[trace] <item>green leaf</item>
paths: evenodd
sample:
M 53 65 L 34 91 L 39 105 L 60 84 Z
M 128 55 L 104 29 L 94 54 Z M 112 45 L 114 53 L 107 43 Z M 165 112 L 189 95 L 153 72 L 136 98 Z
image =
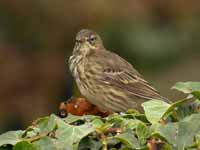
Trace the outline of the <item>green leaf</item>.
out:
M 36 128 L 39 128 L 40 130 L 40 135 L 42 133 L 46 133 L 47 134 L 52 131 L 53 131 L 56 126 L 55 115 L 51 115 L 50 117 L 45 117 L 41 119 L 37 122 Z
M 54 143 L 53 141 L 54 140 L 49 137 L 44 137 L 39 140 L 35 142 L 34 143 L 34 144 L 37 148 L 37 150 L 57 150 L 59 146 Z
M 100 116 L 92 115 L 85 115 L 81 117 L 83 117 L 83 121 L 84 120 L 87 122 L 89 122 L 95 119 L 101 119 L 101 117 Z
M 181 100 L 174 102 L 176 103 L 171 104 L 171 105 L 163 115 L 164 120 L 165 119 L 169 116 L 172 111 L 174 111 L 174 109 L 183 105 L 183 104 L 188 102 L 192 100 L 190 99 L 183 99 Z
M 106 140 L 107 144 L 108 147 L 111 148 L 115 147 L 117 144 L 120 144 L 120 141 L 118 140 L 113 136 L 107 136 Z
M 178 121 L 179 119 L 179 121 L 183 119 L 188 116 L 192 115 L 194 112 L 194 111 L 195 110 L 191 109 L 192 108 L 187 105 L 182 105 L 184 106 L 181 106 L 177 108 L 175 116 Z
M 149 122 L 151 122 L 153 125 L 153 123 L 157 123 L 163 116 L 170 107 L 171 105 L 163 101 L 159 100 L 149 100 L 151 101 L 144 102 L 142 105 L 143 109 L 144 107 L 145 114 Z
M 134 132 L 131 130 L 129 129 L 123 133 L 119 135 L 116 135 L 115 138 L 121 142 L 128 148 L 130 148 L 135 149 L 140 147 L 140 145 L 138 139 L 134 136 Z
M 143 122 L 142 121 L 135 119 L 128 119 L 123 121 L 121 127 L 122 125 L 122 128 L 126 127 L 128 129 L 134 130 L 135 129 L 139 126 L 137 125 Z
M 200 82 L 179 82 L 175 84 L 172 88 L 173 89 L 175 89 L 182 92 L 187 94 L 191 94 L 197 98 L 200 99 Z
M 0 146 L 0 150 L 13 150 L 13 146 L 11 145 L 3 145 L 5 146 Z
M 32 126 L 28 127 L 23 135 L 23 137 L 30 138 L 38 135 L 38 134 L 42 135 L 40 134 L 46 135 L 55 129 L 56 125 L 55 117 L 53 116 L 56 116 L 52 114 L 50 117 L 46 117 L 40 118 L 35 121 Z
M 95 129 L 91 126 L 93 125 L 87 124 L 82 125 L 78 126 L 75 126 L 67 124 L 64 121 L 57 117 L 56 119 L 57 121 L 57 129 L 55 133 L 55 137 L 57 138 L 58 142 L 62 144 L 66 149 L 66 150 L 70 149 L 69 150 L 77 149 L 79 144 L 80 140 L 89 134 L 95 131 Z
M 178 124 L 176 123 L 170 123 L 163 125 L 165 124 L 161 124 L 157 123 L 158 124 L 154 124 L 151 128 L 152 128 L 153 131 L 154 129 L 153 134 L 157 135 L 155 134 L 157 134 L 165 139 L 169 144 L 174 145 L 175 145 L 177 140 L 176 137 L 177 139 L 178 128 Z
M 151 135 L 151 130 L 143 123 L 138 123 L 136 130 L 136 134 L 139 140 L 141 145 L 144 145 L 146 143 L 146 139 L 150 137 Z
M 100 119 L 95 119 L 91 122 L 92 124 L 92 125 L 95 129 L 100 128 L 104 125 L 104 122 Z
M 179 82 L 175 84 L 172 88 L 173 89 L 175 89 L 182 92 L 187 94 L 191 93 L 195 91 L 200 91 L 200 82 Z
M 90 138 L 85 138 L 81 140 L 79 145 L 78 150 L 100 150 L 102 147 L 102 143 L 99 141 L 94 140 Z
M 200 113 L 198 114 L 194 114 L 188 117 L 187 117 L 183 120 L 178 123 L 178 133 L 177 142 L 178 150 L 184 150 L 184 148 L 185 148 L 192 145 L 194 141 L 193 140 L 195 135 L 197 135 L 200 131 Z
M 82 120 L 84 118 L 81 116 L 76 116 L 71 114 L 67 114 L 69 115 L 65 118 L 63 118 L 64 121 L 69 124 L 75 122 L 79 120 Z
M 26 141 L 24 141 L 17 143 L 13 148 L 13 150 L 37 150 L 36 146 Z
M 115 123 L 115 124 L 119 123 L 119 124 L 123 122 L 123 121 L 126 119 L 121 116 L 123 115 L 115 114 L 115 113 L 111 115 L 106 118 L 107 122 L 111 123 Z
M 0 136 L 0 146 L 8 144 L 14 145 L 19 142 L 22 141 L 22 136 L 24 132 L 25 131 L 18 130 L 20 131 L 9 131 L 1 135 Z

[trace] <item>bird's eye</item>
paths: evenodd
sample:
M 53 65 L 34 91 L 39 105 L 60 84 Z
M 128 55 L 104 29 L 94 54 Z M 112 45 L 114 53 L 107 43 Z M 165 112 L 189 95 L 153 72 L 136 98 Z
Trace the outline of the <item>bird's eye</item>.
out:
M 95 36 L 91 36 L 89 39 L 89 42 L 92 44 L 94 44 L 95 40 L 96 42 L 96 37 Z
M 76 43 L 80 43 L 80 40 L 76 39 L 75 41 Z

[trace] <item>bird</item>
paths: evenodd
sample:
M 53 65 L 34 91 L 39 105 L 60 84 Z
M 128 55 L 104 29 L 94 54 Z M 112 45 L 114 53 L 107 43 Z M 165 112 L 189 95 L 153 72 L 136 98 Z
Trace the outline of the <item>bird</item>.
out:
M 71 56 L 68 61 L 69 65 L 69 69 L 74 79 L 81 94 L 88 99 L 88 101 L 95 105 L 103 111 L 116 112 L 124 112 L 129 109 L 142 110 L 141 104 L 146 101 L 154 99 L 161 100 L 169 103 L 168 99 L 160 95 L 158 91 L 148 83 L 136 69 L 127 61 L 121 57 L 117 54 L 106 49 L 101 38 L 95 31 L 87 29 L 81 29 L 76 36 L 76 40 L 74 48 Z

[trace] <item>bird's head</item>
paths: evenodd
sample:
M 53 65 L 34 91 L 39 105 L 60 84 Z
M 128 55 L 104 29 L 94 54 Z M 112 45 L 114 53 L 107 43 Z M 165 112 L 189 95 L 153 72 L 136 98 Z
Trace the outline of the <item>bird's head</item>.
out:
M 101 39 L 99 35 L 95 32 L 91 30 L 85 29 L 83 29 L 79 31 L 76 36 L 76 42 L 73 52 L 75 54 L 87 55 L 89 53 L 93 50 L 101 49 L 103 48 L 103 44 Z

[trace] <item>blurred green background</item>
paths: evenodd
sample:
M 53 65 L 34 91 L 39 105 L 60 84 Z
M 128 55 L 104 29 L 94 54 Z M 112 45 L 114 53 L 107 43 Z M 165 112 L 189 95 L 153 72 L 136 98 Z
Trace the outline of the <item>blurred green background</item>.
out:
M 157 0 L 126 0 L 120 1 L 112 0 L 108 1 L 102 0 L 61 0 L 57 1 L 53 0 L 1 0 L 0 3 L 0 133 L 8 130 L 23 129 L 35 119 L 41 116 L 47 115 L 51 113 L 57 113 L 58 109 L 59 103 L 68 99 L 72 94 L 72 87 L 73 81 L 68 70 L 68 66 L 65 61 L 70 55 L 74 45 L 76 33 L 83 28 L 88 28 L 94 30 L 100 34 L 104 42 L 106 48 L 111 50 L 117 53 L 133 64 L 136 69 L 160 91 L 162 95 L 174 100 L 179 99 L 181 95 L 169 89 L 178 81 L 199 81 L 200 77 L 200 10 L 200 1 L 192 0 L 188 1 L 182 0 L 171 0 L 167 1 Z

